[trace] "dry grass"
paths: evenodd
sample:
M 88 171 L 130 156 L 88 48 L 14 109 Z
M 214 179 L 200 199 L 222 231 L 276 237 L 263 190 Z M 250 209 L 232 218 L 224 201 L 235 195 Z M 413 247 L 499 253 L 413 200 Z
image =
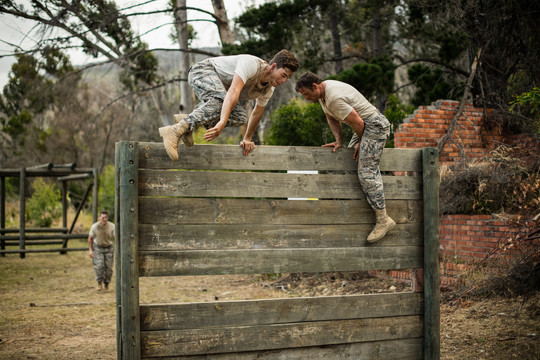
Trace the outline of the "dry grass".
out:
M 116 359 L 115 288 L 105 293 L 96 293 L 92 263 L 86 252 L 73 252 L 66 255 L 52 254 L 28 254 L 24 260 L 15 255 L 9 255 L 0 259 L 0 359 L 80 360 Z M 535 294 L 523 305 L 522 298 L 504 299 L 498 298 L 461 302 L 454 306 L 443 304 L 441 316 L 441 360 L 483 359 L 496 360 L 517 359 L 536 360 L 540 351 L 538 336 L 540 332 L 540 294 Z M 245 275 L 237 276 L 221 276 L 141 278 L 140 285 L 141 303 L 182 302 L 266 298 L 298 296 L 329 295 L 343 293 L 406 291 L 407 284 L 358 275 L 306 274 L 302 276 L 285 274 L 279 277 Z M 72 244 L 76 248 L 82 244 Z

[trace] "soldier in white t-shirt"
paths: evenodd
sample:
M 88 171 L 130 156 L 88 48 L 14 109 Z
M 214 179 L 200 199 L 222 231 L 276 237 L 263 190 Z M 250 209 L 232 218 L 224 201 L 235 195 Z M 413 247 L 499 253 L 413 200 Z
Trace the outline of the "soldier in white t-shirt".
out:
M 251 139 L 259 123 L 268 101 L 271 97 L 275 87 L 285 83 L 299 67 L 296 57 L 290 52 L 286 50 L 280 50 L 269 63 L 251 55 L 244 55 L 224 56 L 206 59 L 192 66 L 188 75 L 188 82 L 192 87 L 201 102 L 195 109 L 176 124 L 159 128 L 160 135 L 163 139 L 164 146 L 170 158 L 174 161 L 178 161 L 178 145 L 181 138 L 188 147 L 193 145 L 192 132 L 199 126 L 205 126 L 207 130 L 204 139 L 211 141 L 218 137 L 225 126 L 241 126 L 247 122 L 247 129 L 243 139 L 240 144 L 246 157 L 255 147 Z M 248 121 L 246 110 L 238 104 L 239 100 L 251 100 L 256 98 L 256 105 Z
M 339 81 L 331 80 L 323 81 L 315 74 L 306 71 L 298 80 L 296 84 L 296 91 L 300 92 L 306 100 L 320 103 L 326 115 L 328 123 L 335 138 L 335 142 L 323 145 L 323 147 L 332 147 L 334 152 L 343 146 L 342 131 L 342 124 L 345 123 L 352 127 L 354 134 L 348 147 L 354 147 L 354 158 L 358 163 L 358 175 L 361 186 L 371 207 L 376 211 L 376 225 L 366 240 L 371 243 L 380 240 L 395 226 L 395 222 L 387 215 L 386 210 L 382 178 L 379 166 L 383 151 L 390 132 L 390 123 L 360 92 L 350 85 Z

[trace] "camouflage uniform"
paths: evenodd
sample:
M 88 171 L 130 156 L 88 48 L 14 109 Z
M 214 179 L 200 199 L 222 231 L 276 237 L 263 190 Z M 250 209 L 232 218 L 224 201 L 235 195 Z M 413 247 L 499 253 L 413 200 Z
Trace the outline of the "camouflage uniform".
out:
M 188 123 L 190 132 L 194 131 L 198 126 L 203 126 L 208 129 L 212 127 L 219 121 L 223 102 L 227 92 L 214 67 L 209 61 L 202 61 L 193 65 L 190 69 L 188 76 L 188 83 L 193 88 L 196 95 L 201 101 L 195 109 L 183 119 Z M 247 111 L 238 103 L 233 109 L 227 122 L 226 126 L 237 127 L 244 125 L 247 121 Z
M 358 175 L 361 186 L 366 196 L 366 200 L 374 210 L 381 210 L 385 208 L 385 202 L 382 178 L 379 167 L 384 148 L 390 133 L 390 124 L 384 115 L 379 113 L 369 118 L 364 120 L 365 128 L 360 143 L 358 158 Z M 358 136 L 354 134 L 348 146 L 353 148 L 358 142 Z
M 114 260 L 114 246 L 106 247 L 102 247 L 94 244 L 94 256 L 93 261 L 96 278 L 96 281 L 100 283 L 109 284 L 111 280 L 113 272 Z

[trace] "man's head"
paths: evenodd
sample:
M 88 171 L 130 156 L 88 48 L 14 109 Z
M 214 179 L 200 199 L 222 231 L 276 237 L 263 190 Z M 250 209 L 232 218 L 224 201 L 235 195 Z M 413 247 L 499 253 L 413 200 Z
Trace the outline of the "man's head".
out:
M 272 69 L 271 74 L 271 80 L 272 86 L 278 86 L 284 83 L 291 77 L 293 73 L 297 71 L 299 67 L 299 63 L 294 54 L 287 50 L 283 49 L 276 54 L 269 63 Z
M 303 95 L 305 99 L 309 101 L 316 102 L 323 96 L 324 90 L 321 84 L 322 80 L 315 74 L 310 72 L 306 72 L 301 75 L 296 84 L 295 90 L 299 92 Z
M 99 222 L 103 227 L 108 221 L 108 212 L 106 211 L 101 211 L 99 215 Z

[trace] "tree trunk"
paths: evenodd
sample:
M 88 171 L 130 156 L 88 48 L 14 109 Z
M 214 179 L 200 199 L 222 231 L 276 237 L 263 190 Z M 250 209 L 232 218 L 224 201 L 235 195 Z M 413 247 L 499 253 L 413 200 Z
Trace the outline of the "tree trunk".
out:
M 179 72 L 182 79 L 180 83 L 180 96 L 179 113 L 190 113 L 193 109 L 194 104 L 193 95 L 193 91 L 187 82 L 188 72 L 191 65 L 190 57 L 190 53 L 186 51 L 180 52 Z M 174 13 L 175 25 L 180 49 L 188 50 L 188 45 L 189 35 L 187 19 L 186 0 L 176 0 L 176 9 Z
M 224 4 L 222 0 L 212 0 L 212 2 L 216 19 L 216 23 L 218 27 L 219 34 L 222 44 L 232 44 L 234 41 L 234 37 L 231 30 L 229 25 L 227 13 Z
M 337 74 L 343 71 L 342 54 L 340 32 L 338 26 L 338 18 L 337 13 L 339 9 L 337 7 L 337 2 L 334 0 L 332 4 L 329 7 L 329 17 L 331 28 L 332 37 L 333 43 L 335 63 L 335 70 Z

